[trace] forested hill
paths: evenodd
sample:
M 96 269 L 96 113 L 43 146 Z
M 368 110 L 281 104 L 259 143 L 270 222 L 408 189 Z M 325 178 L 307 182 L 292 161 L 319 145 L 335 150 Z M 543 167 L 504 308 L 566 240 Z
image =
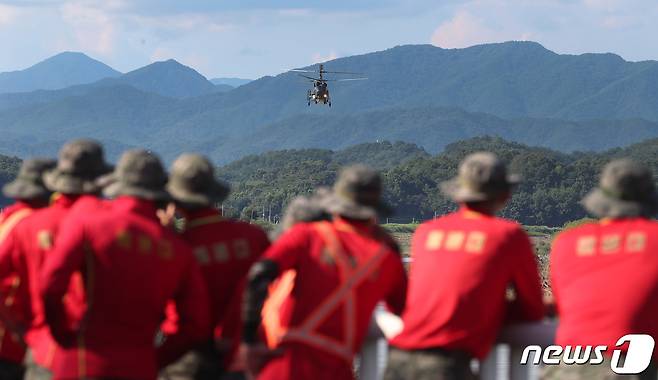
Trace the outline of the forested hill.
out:
M 17 175 L 21 161 L 19 158 L 2 155 L 0 155 L 0 189 L 7 183 L 13 180 Z M 0 192 L 0 206 L 6 205 L 10 200 L 6 199 Z
M 510 164 L 511 170 L 522 175 L 524 180 L 515 193 L 510 204 L 502 214 L 528 225 L 562 226 L 567 222 L 585 217 L 586 213 L 579 203 L 583 196 L 597 184 L 600 168 L 612 158 L 630 157 L 649 166 L 658 175 L 658 139 L 649 140 L 624 148 L 619 148 L 599 153 L 562 153 L 544 148 L 532 147 L 494 137 L 478 137 L 449 144 L 440 154 L 431 155 L 414 144 L 387 141 L 358 145 L 338 151 L 318 149 L 288 150 L 252 155 L 218 168 L 218 177 L 232 184 L 232 193 L 223 205 L 226 213 L 232 217 L 252 218 L 265 216 L 275 220 L 290 199 L 297 195 L 310 193 L 316 186 L 332 184 L 340 167 L 349 163 L 364 162 L 381 170 L 384 179 L 386 201 L 395 208 L 396 212 L 391 221 L 406 223 L 430 218 L 453 210 L 456 205 L 441 195 L 438 189 L 439 182 L 455 176 L 459 162 L 469 153 L 484 150 L 495 152 Z M 0 186 L 15 177 L 20 160 L 14 157 L 0 156 Z
M 453 210 L 455 205 L 440 194 L 437 184 L 455 175 L 459 161 L 468 153 L 481 150 L 494 151 L 510 164 L 513 170 L 524 177 L 524 181 L 517 190 L 510 204 L 503 212 L 503 216 L 514 218 L 527 225 L 560 226 L 567 222 L 585 217 L 586 213 L 579 203 L 583 196 L 597 183 L 599 172 L 604 163 L 613 158 L 628 156 L 647 164 L 658 174 L 658 139 L 650 140 L 622 149 L 615 149 L 600 153 L 578 153 L 566 154 L 542 148 L 537 148 L 490 137 L 479 137 L 450 144 L 439 155 L 431 156 L 421 151 L 410 150 L 408 145 L 384 143 L 368 145 L 366 150 L 357 145 L 350 149 L 350 160 L 343 159 L 345 151 L 334 152 L 326 150 L 289 150 L 250 156 L 220 168 L 219 175 L 233 183 L 233 193 L 224 205 L 226 211 L 235 216 L 239 214 L 244 217 L 261 216 L 264 210 L 267 215 L 277 216 L 288 200 L 298 194 L 306 194 L 318 185 L 328 185 L 332 183 L 341 164 L 362 161 L 373 163 L 378 162 L 369 158 L 390 152 L 391 157 L 406 157 L 403 152 L 410 151 L 413 158 L 403 161 L 399 159 L 395 165 L 388 163 L 382 166 L 386 189 L 386 199 L 396 210 L 396 215 L 391 220 L 402 222 L 430 218 Z

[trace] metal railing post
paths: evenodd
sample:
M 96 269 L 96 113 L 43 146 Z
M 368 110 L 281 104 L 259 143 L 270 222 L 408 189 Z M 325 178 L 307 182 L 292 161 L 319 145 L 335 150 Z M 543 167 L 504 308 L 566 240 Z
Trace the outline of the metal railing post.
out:
M 545 347 L 553 343 L 557 322 L 549 321 L 540 322 L 511 325 L 504 328 L 499 337 L 498 342 L 486 359 L 479 363 L 475 362 L 475 367 L 479 367 L 480 379 L 485 380 L 538 380 L 540 372 L 540 367 L 533 364 L 521 365 L 520 361 L 524 348 L 530 345 Z M 388 318 L 395 318 L 380 308 L 376 313 L 367 338 L 360 355 L 358 374 L 358 380 L 382 380 L 386 366 L 387 354 L 387 343 L 383 333 L 377 324 L 377 320 L 384 321 Z M 530 352 L 528 363 L 533 363 L 535 352 Z M 385 322 L 390 325 L 391 321 Z

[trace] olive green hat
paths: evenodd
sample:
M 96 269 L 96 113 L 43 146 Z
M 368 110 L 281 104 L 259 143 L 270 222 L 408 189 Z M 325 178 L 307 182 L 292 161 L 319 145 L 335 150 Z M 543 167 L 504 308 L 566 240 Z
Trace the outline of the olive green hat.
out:
M 310 222 L 325 220 L 329 220 L 330 216 L 324 206 L 325 198 L 331 195 L 331 190 L 326 187 L 320 187 L 315 190 L 311 196 L 298 196 L 292 199 L 286 208 L 279 227 L 280 232 L 286 231 L 296 224 Z
M 475 202 L 491 200 L 500 195 L 510 191 L 520 182 L 520 177 L 516 175 L 512 175 L 508 174 L 505 164 L 494 154 L 489 152 L 477 152 L 467 156 L 460 164 L 457 177 L 442 183 L 440 187 L 443 193 L 458 203 L 465 202 Z
M 179 203 L 185 207 L 205 207 L 224 200 L 228 196 L 230 189 L 228 185 L 220 181 L 215 178 L 214 168 L 210 161 L 202 155 L 196 154 L 186 153 L 177 158 L 173 163 L 167 188 L 177 203 Z
M 333 187 L 331 195 L 325 197 L 324 204 L 326 210 L 331 214 L 337 214 L 349 218 L 360 220 L 366 220 L 374 218 L 378 216 L 386 216 L 391 214 L 391 208 L 382 201 L 382 184 L 380 175 L 377 171 L 364 165 L 357 164 L 343 169 L 339 174 L 338 178 Z
M 142 199 L 157 201 L 167 201 L 171 200 L 171 196 L 165 189 L 167 181 L 167 175 L 159 158 L 154 154 L 145 150 L 129 150 L 122 155 L 111 178 L 105 177 L 104 181 L 107 185 L 103 190 L 103 194 L 108 197 L 113 198 L 120 196 L 131 196 Z
M 582 201 L 583 206 L 592 214 L 598 217 L 608 217 L 612 218 L 642 216 L 650 217 L 658 213 L 658 197 L 651 171 L 643 165 L 628 159 L 620 159 L 609 162 L 604 168 L 601 175 L 599 186 L 590 192 Z
M 47 189 L 43 181 L 43 173 L 54 168 L 56 164 L 55 159 L 46 159 L 36 158 L 34 159 L 28 159 L 22 162 L 17 178 L 13 181 L 3 186 L 2 191 L 6 197 L 21 200 L 46 199 L 50 196 L 51 191 Z
M 96 141 L 84 139 L 70 141 L 64 145 L 60 151 L 56 167 L 52 170 L 46 172 L 43 177 L 44 183 L 50 190 L 66 194 L 78 194 L 93 193 L 99 190 L 96 180 L 99 177 L 111 171 L 113 168 L 104 161 L 104 155 L 102 146 Z

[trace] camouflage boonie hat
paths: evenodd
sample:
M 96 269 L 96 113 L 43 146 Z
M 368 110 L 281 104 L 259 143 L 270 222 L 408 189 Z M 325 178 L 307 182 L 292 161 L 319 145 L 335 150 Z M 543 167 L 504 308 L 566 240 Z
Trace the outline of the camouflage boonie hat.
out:
M 210 206 L 217 202 L 221 202 L 228 196 L 230 189 L 228 185 L 218 181 L 215 177 L 213 165 L 208 159 L 198 154 L 193 154 L 187 153 L 182 155 L 173 163 L 167 188 L 177 203 L 179 203 L 184 207 L 205 207 Z
M 477 152 L 467 156 L 460 164 L 457 177 L 445 182 L 441 183 L 440 187 L 443 193 L 448 196 L 456 202 L 475 202 L 491 200 L 500 195 L 510 191 L 520 182 L 520 177 L 516 175 L 512 175 L 508 174 L 505 164 L 494 154 L 489 152 Z
M 43 177 L 45 184 L 50 190 L 66 194 L 78 194 L 93 193 L 99 190 L 99 188 L 95 181 L 99 177 L 110 172 L 113 168 L 104 161 L 104 155 L 102 146 L 98 142 L 91 140 L 82 139 L 69 142 L 64 145 L 60 151 L 58 159 L 57 166 L 52 170 L 45 173 Z
M 46 199 L 50 196 L 51 191 L 47 189 L 43 181 L 43 173 L 54 168 L 56 164 L 55 159 L 28 159 L 22 162 L 17 178 L 13 181 L 7 184 L 2 188 L 2 192 L 6 197 L 21 200 Z
M 345 168 L 341 171 L 333 187 L 331 195 L 327 196 L 324 202 L 324 206 L 329 214 L 337 214 L 349 218 L 360 220 L 366 220 L 382 216 L 390 215 L 391 209 L 382 200 L 382 186 L 381 179 L 377 171 L 364 165 L 354 165 Z
M 583 206 L 592 214 L 598 217 L 607 217 L 616 218 L 620 217 L 649 216 L 655 215 L 658 210 L 658 196 L 656 192 L 653 176 L 650 170 L 643 165 L 628 159 L 619 159 L 610 162 L 604 168 L 601 175 L 599 186 L 590 192 L 582 201 Z
M 318 187 L 311 196 L 298 196 L 292 199 L 286 208 L 277 233 L 279 234 L 287 230 L 296 224 L 326 220 L 331 218 L 324 206 L 325 199 L 331 195 L 331 190 L 326 187 Z
M 161 201 L 167 201 L 171 200 L 171 196 L 165 189 L 167 181 L 167 175 L 158 157 L 155 155 L 145 150 L 129 150 L 123 154 L 111 178 L 105 181 L 112 182 L 103 189 L 103 194 L 108 197 L 113 198 L 120 196 L 130 196 L 146 200 Z

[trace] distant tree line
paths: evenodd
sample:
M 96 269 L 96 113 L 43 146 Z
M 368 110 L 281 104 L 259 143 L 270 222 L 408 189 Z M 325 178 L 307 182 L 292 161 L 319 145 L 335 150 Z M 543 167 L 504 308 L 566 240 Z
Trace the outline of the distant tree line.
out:
M 382 170 L 386 188 L 385 199 L 396 210 L 394 221 L 427 220 L 454 210 L 457 206 L 439 192 L 438 183 L 455 176 L 459 162 L 468 154 L 482 149 L 495 152 L 508 163 L 513 171 L 522 175 L 524 181 L 517 189 L 508 207 L 502 212 L 503 216 L 515 219 L 526 225 L 562 226 L 567 222 L 587 217 L 586 213 L 580 204 L 582 197 L 597 184 L 600 169 L 609 159 L 627 156 L 649 165 L 654 171 L 658 173 L 658 139 L 649 140 L 623 149 L 615 149 L 599 153 L 578 152 L 567 154 L 506 141 L 496 137 L 478 137 L 448 145 L 441 154 L 432 156 L 412 144 L 383 142 L 358 145 L 338 152 L 316 149 L 276 151 L 247 157 L 219 169 L 220 176 L 233 184 L 233 193 L 224 205 L 225 211 L 235 216 L 271 219 L 280 214 L 287 203 L 294 196 L 311 192 L 316 186 L 329 185 L 334 181 L 337 171 L 342 165 L 355 162 L 364 162 Z
M 17 176 L 19 168 L 21 161 L 19 158 L 2 155 L 0 155 L 0 188 L 7 183 L 11 181 Z M 0 206 L 3 206 L 12 201 L 7 199 L 0 193 Z
M 560 226 L 587 216 L 580 203 L 583 196 L 597 184 L 599 171 L 606 162 L 616 157 L 630 157 L 649 166 L 658 174 L 658 139 L 653 139 L 625 148 L 619 148 L 599 153 L 577 152 L 568 154 L 507 141 L 497 137 L 477 137 L 448 145 L 441 153 L 433 156 L 414 144 L 387 141 L 362 144 L 338 151 L 319 149 L 283 150 L 248 156 L 218 169 L 218 176 L 232 185 L 232 194 L 220 207 L 230 216 L 277 223 L 288 201 L 297 195 L 310 193 L 318 186 L 331 186 L 341 166 L 361 161 L 382 171 L 385 187 L 385 199 L 396 211 L 391 221 L 406 223 L 430 219 L 454 210 L 457 206 L 439 192 L 439 183 L 454 176 L 459 163 L 467 154 L 482 150 L 493 151 L 508 163 L 512 171 L 522 175 L 523 180 L 502 215 L 527 225 Z M 20 163 L 17 157 L 0 156 L 0 186 L 15 177 Z M 0 197 L 0 204 L 5 205 L 10 201 Z

